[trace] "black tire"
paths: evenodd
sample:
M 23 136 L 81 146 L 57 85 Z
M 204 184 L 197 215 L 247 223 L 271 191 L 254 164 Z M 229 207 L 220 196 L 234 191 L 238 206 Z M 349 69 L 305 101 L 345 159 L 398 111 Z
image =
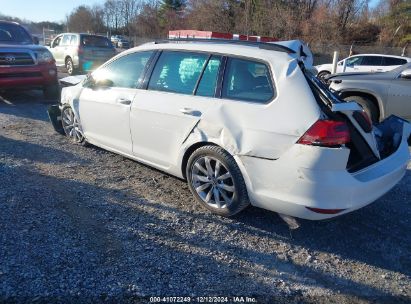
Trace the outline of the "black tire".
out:
M 240 170 L 235 160 L 229 153 L 220 147 L 211 145 L 207 145 L 199 148 L 193 152 L 188 161 L 186 169 L 186 175 L 189 188 L 192 193 L 198 202 L 206 208 L 216 214 L 227 217 L 232 216 L 242 211 L 250 204 L 245 183 Z M 210 159 L 209 165 L 211 169 L 214 162 L 213 177 L 209 178 L 205 173 L 201 178 L 208 178 L 210 186 L 208 193 L 213 192 L 209 199 L 209 203 L 206 202 L 207 197 L 203 199 L 197 191 L 195 187 L 199 185 L 205 185 L 208 181 L 203 181 L 195 180 L 198 175 L 199 171 L 196 165 L 204 159 Z M 216 171 L 217 162 L 220 163 L 219 168 L 220 176 Z M 217 192 L 217 200 L 215 197 L 214 188 Z M 219 180 L 219 179 L 227 175 L 230 176 Z M 231 190 L 229 191 L 225 190 L 228 186 Z M 225 202 L 220 202 L 221 197 Z M 228 196 L 231 200 L 225 200 Z M 196 185 L 196 182 L 201 183 Z M 224 203 L 228 201 L 230 203 Z
M 61 90 L 59 84 L 57 83 L 43 87 L 43 94 L 45 98 L 45 99 L 52 100 L 58 100 L 60 97 Z
M 325 81 L 324 77 L 331 74 L 330 72 L 326 71 L 322 71 L 317 74 L 317 78 L 318 78 L 322 81 L 324 82 Z
M 87 142 L 83 134 L 80 123 L 74 112 L 70 106 L 65 106 L 61 111 L 61 119 L 62 125 L 64 132 L 68 138 L 70 138 L 74 143 L 82 145 L 86 145 L 88 143 Z M 72 117 L 71 121 L 69 121 L 68 116 Z
M 68 74 L 71 76 L 71 75 L 75 75 L 77 71 L 76 70 L 74 66 L 74 64 L 71 58 L 69 57 L 67 58 L 66 58 L 65 62 L 65 66 Z
M 374 124 L 379 122 L 379 112 L 377 107 L 373 102 L 373 101 L 366 97 L 360 96 L 349 96 L 344 98 L 344 100 L 349 101 L 354 101 L 361 105 L 365 112 L 367 113 L 371 120 Z

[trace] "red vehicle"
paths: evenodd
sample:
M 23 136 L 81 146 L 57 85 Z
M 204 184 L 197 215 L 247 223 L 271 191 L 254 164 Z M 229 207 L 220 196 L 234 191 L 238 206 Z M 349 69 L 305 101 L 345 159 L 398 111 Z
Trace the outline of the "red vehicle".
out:
M 55 99 L 59 93 L 59 87 L 57 77 L 57 71 L 55 61 L 49 50 L 45 47 L 38 45 L 38 39 L 34 38 L 18 23 L 5 21 L 0 21 L 0 89 L 11 89 L 20 88 L 29 89 L 38 88 L 42 89 L 46 98 Z

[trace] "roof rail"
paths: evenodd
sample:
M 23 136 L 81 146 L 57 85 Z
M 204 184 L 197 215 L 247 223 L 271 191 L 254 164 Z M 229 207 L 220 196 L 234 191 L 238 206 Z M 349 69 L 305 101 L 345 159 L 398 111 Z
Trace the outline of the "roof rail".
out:
M 240 40 L 216 39 L 209 39 L 187 38 L 176 38 L 174 39 L 169 39 L 157 40 L 153 43 L 158 44 L 166 43 L 191 42 L 204 42 L 208 43 L 227 44 L 235 44 L 247 46 L 251 46 L 258 47 L 261 49 L 270 50 L 289 53 L 292 54 L 297 52 L 285 46 L 273 43 L 259 42 Z

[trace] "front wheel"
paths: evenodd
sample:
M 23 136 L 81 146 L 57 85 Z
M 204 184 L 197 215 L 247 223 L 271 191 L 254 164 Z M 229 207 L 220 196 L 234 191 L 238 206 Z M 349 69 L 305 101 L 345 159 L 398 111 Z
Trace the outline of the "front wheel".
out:
M 86 143 L 85 138 L 82 131 L 81 126 L 77 117 L 71 107 L 67 106 L 65 107 L 64 107 L 61 113 L 62 122 L 62 126 L 67 137 L 68 137 L 74 142 L 78 144 L 84 144 Z
M 242 211 L 249 205 L 249 201 L 246 186 L 240 170 L 233 157 L 225 150 L 217 146 L 205 146 L 198 149 L 190 156 L 186 169 L 186 175 L 188 184 L 191 191 L 199 203 L 214 213 L 227 217 L 232 216 Z
M 330 72 L 326 71 L 322 71 L 317 74 L 317 79 L 318 77 L 321 81 L 325 82 L 325 77 L 331 74 Z

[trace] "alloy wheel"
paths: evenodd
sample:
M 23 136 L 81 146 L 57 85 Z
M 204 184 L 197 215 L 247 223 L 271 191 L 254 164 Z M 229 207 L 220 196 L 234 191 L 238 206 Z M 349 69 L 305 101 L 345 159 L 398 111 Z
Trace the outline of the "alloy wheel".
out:
M 191 184 L 200 198 L 208 205 L 214 208 L 227 208 L 233 201 L 235 193 L 234 181 L 232 175 L 224 164 L 216 158 L 209 156 L 203 156 L 196 159 L 192 165 L 191 172 Z
M 67 72 L 69 75 L 73 74 L 73 64 L 71 60 L 69 60 L 71 59 L 67 60 L 66 65 Z
M 77 118 L 74 113 L 70 107 L 68 107 L 63 110 L 62 117 L 62 122 L 63 128 L 67 136 L 77 143 L 79 143 L 83 142 L 84 138 L 79 122 Z

